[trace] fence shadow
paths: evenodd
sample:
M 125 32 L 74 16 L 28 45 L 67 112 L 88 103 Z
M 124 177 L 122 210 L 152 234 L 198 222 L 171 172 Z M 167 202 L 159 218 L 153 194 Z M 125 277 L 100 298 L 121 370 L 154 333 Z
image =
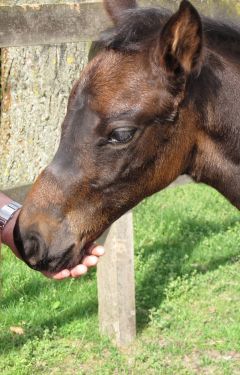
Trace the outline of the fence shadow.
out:
M 136 288 L 137 324 L 138 330 L 142 330 L 149 322 L 149 310 L 153 308 L 158 308 L 164 299 L 164 293 L 172 277 L 183 276 L 189 274 L 189 268 L 184 267 L 186 258 L 190 258 L 193 252 L 203 239 L 210 238 L 215 234 L 223 233 L 236 224 L 237 220 L 230 220 L 220 224 L 211 223 L 207 223 L 203 221 L 191 219 L 187 220 L 182 220 L 180 229 L 170 243 L 166 240 L 159 240 L 149 246 L 145 246 L 141 259 L 141 263 L 149 263 L 150 258 L 150 265 L 144 272 L 144 276 L 140 278 L 137 283 Z M 200 265 L 194 265 L 193 271 L 200 273 L 210 272 L 216 269 L 221 265 L 228 263 L 233 260 L 233 255 L 223 256 L 219 255 L 205 263 L 204 266 Z M 191 228 L 191 242 L 188 236 L 189 228 Z M 186 232 L 184 239 L 179 234 Z
M 66 324 L 77 320 L 86 318 L 86 314 L 89 318 L 92 315 L 96 315 L 98 307 L 97 304 L 97 299 L 92 299 L 94 300 L 89 301 L 81 306 L 77 305 L 64 311 L 57 316 L 49 314 L 49 319 L 44 318 L 39 320 L 37 325 L 31 328 L 28 334 L 19 336 L 12 336 L 11 332 L 3 331 L 0 335 L 0 340 L 1 344 L 0 349 L 0 354 L 6 354 L 14 349 L 15 350 L 20 350 L 22 346 L 35 337 L 38 337 L 40 340 L 45 334 L 47 328 L 50 332 L 56 327 L 58 328 Z

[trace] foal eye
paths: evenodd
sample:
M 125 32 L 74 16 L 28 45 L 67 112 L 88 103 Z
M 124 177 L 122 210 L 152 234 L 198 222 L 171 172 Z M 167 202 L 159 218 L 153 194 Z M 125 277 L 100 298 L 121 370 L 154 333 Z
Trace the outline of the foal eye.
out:
M 122 128 L 118 129 L 115 129 L 111 134 L 108 141 L 113 144 L 122 143 L 128 143 L 133 137 L 136 131 L 136 128 Z

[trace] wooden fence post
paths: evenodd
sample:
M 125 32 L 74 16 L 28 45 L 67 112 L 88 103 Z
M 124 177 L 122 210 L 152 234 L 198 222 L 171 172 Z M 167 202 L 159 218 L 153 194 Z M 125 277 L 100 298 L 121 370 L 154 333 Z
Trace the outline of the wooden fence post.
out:
M 106 238 L 105 243 L 106 255 L 100 259 L 97 271 L 98 287 L 99 319 L 101 332 L 111 337 L 118 346 L 125 346 L 131 343 L 134 339 L 136 335 L 135 291 L 134 268 L 133 224 L 132 221 L 132 212 L 128 212 L 112 225 Z

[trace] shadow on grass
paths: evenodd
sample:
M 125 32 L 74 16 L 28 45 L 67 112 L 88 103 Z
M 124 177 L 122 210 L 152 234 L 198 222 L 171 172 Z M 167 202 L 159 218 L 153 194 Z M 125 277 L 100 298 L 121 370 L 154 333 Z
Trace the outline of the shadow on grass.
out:
M 18 299 L 23 296 L 30 296 L 31 298 L 35 298 L 42 294 L 45 289 L 48 294 L 49 292 L 49 283 L 53 282 L 58 283 L 62 285 L 67 284 L 69 283 L 69 279 L 60 282 L 54 281 L 47 281 L 41 274 L 41 278 L 34 278 L 32 279 L 21 287 L 19 287 L 10 293 L 9 294 L 8 292 L 6 297 L 1 298 L 0 304 L 0 308 L 1 310 L 15 304 Z M 91 279 L 94 277 L 95 269 L 94 271 L 94 268 L 89 270 L 88 274 L 84 276 L 84 281 Z
M 28 296 L 35 297 L 39 296 L 43 291 L 43 290 L 48 288 L 48 284 L 47 284 L 45 279 L 43 277 L 40 281 L 40 279 L 33 279 L 31 280 L 23 286 L 18 288 L 16 291 L 16 289 L 10 293 L 8 293 L 6 297 L 1 298 L 0 308 L 3 309 L 15 304 L 16 304 L 16 302 L 20 297 L 28 295 Z
M 84 304 L 80 303 L 71 308 L 66 311 L 66 309 L 60 313 L 56 315 L 55 313 L 49 314 L 49 319 L 43 318 L 44 319 L 39 318 L 35 325 L 27 329 L 27 334 L 20 336 L 12 335 L 11 332 L 7 332 L 0 335 L 0 340 L 1 344 L 0 349 L 0 354 L 5 354 L 13 350 L 19 350 L 25 344 L 30 341 L 35 337 L 39 339 L 43 338 L 45 334 L 45 330 L 49 329 L 50 333 L 55 327 L 60 327 L 70 323 L 76 320 L 83 319 L 92 315 L 96 315 L 98 308 L 97 301 L 98 300 L 94 299 Z
M 189 259 L 197 246 L 204 240 L 217 234 L 226 232 L 229 228 L 234 227 L 239 220 L 235 219 L 219 224 L 212 223 L 191 219 L 181 221 L 180 230 L 176 231 L 171 239 L 158 240 L 149 246 L 144 246 L 144 250 L 141 255 L 141 263 L 149 264 L 145 270 L 141 273 L 137 281 L 136 290 L 137 322 L 137 326 L 140 331 L 149 323 L 149 310 L 153 308 L 158 308 L 165 297 L 165 291 L 172 277 L 184 276 L 194 271 L 198 273 L 203 273 L 215 270 L 221 265 L 227 264 L 233 260 L 236 254 L 230 253 L 226 257 L 220 254 L 207 262 L 203 264 L 189 266 Z M 186 267 L 186 258 L 188 263 Z

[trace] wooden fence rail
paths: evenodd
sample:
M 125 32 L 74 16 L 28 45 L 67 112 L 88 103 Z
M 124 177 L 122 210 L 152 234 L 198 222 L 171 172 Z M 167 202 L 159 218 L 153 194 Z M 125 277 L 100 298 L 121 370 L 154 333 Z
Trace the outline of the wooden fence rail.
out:
M 58 44 L 80 42 L 78 41 L 95 40 L 99 37 L 99 33 L 111 25 L 110 21 L 105 12 L 101 1 L 90 2 L 53 5 L 49 4 L 38 5 L 0 6 L 0 48 L 5 47 L 9 47 Z M 138 2 L 142 5 L 159 5 L 159 0 L 153 0 L 147 1 L 141 0 Z
M 94 40 L 98 37 L 100 32 L 111 24 L 103 8 L 101 0 L 97 0 L 83 3 L 61 4 L 54 5 L 48 4 L 38 5 L 0 6 L 0 47 L 43 45 L 70 43 L 78 42 L 82 40 Z M 226 16 L 226 14 L 237 20 L 236 10 L 239 9 L 239 0 L 231 0 L 228 7 L 223 0 L 200 0 L 192 0 L 192 2 L 206 14 L 211 15 Z M 162 5 L 173 10 L 179 3 L 179 1 L 173 0 L 138 0 L 139 6 L 157 6 Z

